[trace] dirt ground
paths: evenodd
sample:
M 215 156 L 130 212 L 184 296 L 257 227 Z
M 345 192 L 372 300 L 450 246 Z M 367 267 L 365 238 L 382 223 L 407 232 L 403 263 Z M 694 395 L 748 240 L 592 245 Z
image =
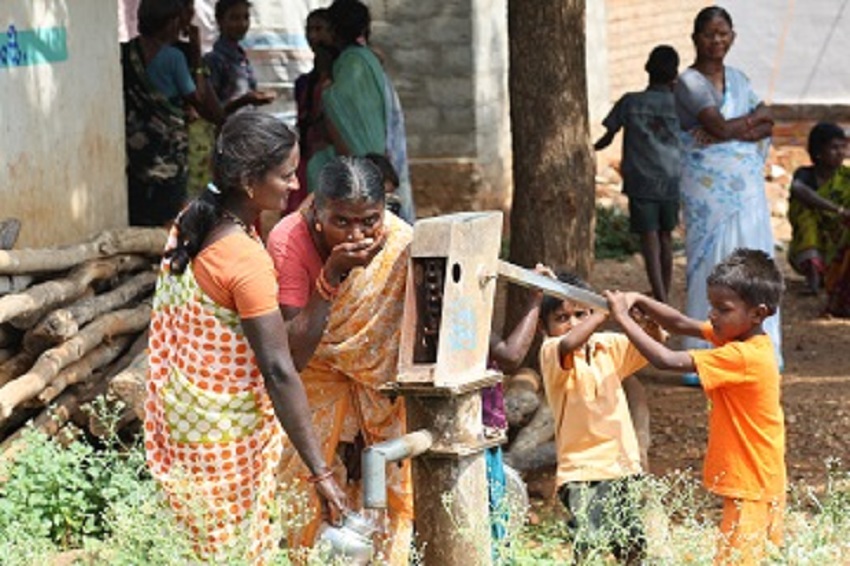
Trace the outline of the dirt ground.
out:
M 822 489 L 827 479 L 827 459 L 840 458 L 842 471 L 850 469 L 850 321 L 822 317 L 823 297 L 805 296 L 803 278 L 792 271 L 786 259 L 784 247 L 790 237 L 790 227 L 784 217 L 786 211 L 788 178 L 784 175 L 768 183 L 767 190 L 773 217 L 775 237 L 778 245 L 777 258 L 785 276 L 786 287 L 781 310 L 785 367 L 782 390 L 787 432 L 787 464 L 789 483 L 802 482 L 809 486 Z M 646 388 L 651 414 L 650 472 L 661 476 L 674 470 L 690 470 L 694 478 L 699 478 L 706 444 L 707 404 L 701 389 L 681 385 L 677 376 L 649 368 L 637 374 Z M 649 286 L 640 254 L 624 260 L 604 260 L 595 262 L 590 281 L 595 288 L 648 291 Z M 682 250 L 675 255 L 671 304 L 683 308 L 685 293 L 685 256 Z M 551 501 L 553 486 L 551 472 L 537 474 L 527 478 L 530 495 L 534 498 Z M 611 186 L 597 188 L 597 201 L 615 206 L 624 206 L 624 198 Z M 789 159 L 778 159 L 786 171 L 793 170 Z M 798 149 L 790 160 L 800 161 Z
M 804 284 L 802 278 L 791 271 L 783 257 L 779 257 L 785 273 L 787 290 L 782 303 L 783 348 L 786 366 L 783 375 L 783 400 L 787 430 L 787 460 L 789 483 L 803 480 L 810 485 L 822 485 L 826 478 L 826 460 L 831 457 L 841 458 L 845 468 L 850 464 L 850 320 L 830 319 L 820 316 L 822 298 L 802 295 Z M 663 474 L 675 469 L 691 469 L 699 473 L 706 442 L 706 400 L 700 389 L 680 385 L 675 376 L 647 368 L 639 375 L 647 390 L 651 414 L 652 443 L 650 449 L 651 473 Z M 648 289 L 641 258 L 635 257 L 623 262 L 609 261 L 596 263 L 592 279 L 596 288 Z M 676 257 L 674 280 L 676 288 L 671 301 L 680 308 L 684 300 L 684 255 Z

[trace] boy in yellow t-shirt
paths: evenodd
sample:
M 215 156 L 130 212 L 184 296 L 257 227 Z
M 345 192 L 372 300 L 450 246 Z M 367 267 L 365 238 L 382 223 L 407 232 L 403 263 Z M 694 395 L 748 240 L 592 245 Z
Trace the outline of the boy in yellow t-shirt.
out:
M 541 306 L 540 325 L 546 336 L 540 350 L 540 363 L 547 399 L 555 419 L 555 434 L 558 465 L 556 479 L 559 498 L 571 514 L 570 525 L 576 562 L 581 563 L 591 550 L 611 552 L 621 563 L 636 564 L 645 557 L 646 541 L 635 492 L 636 479 L 642 474 L 640 447 L 621 381 L 648 363 L 623 334 L 596 331 L 606 319 L 606 313 L 593 311 L 575 303 L 546 296 Z M 558 279 L 574 286 L 588 288 L 585 283 L 573 275 L 560 273 Z
M 669 306 L 636 293 L 606 293 L 613 318 L 620 323 L 633 343 L 656 368 L 696 373 L 711 404 L 703 479 L 706 488 L 724 498 L 716 564 L 759 564 L 766 540 L 782 544 L 782 517 L 786 484 L 784 418 L 780 400 L 780 377 L 775 351 L 761 323 L 776 312 L 784 288 L 781 274 L 772 259 L 761 250 L 738 249 L 716 266 L 707 279 L 707 292 L 711 308 L 708 322 L 691 319 Z M 636 307 L 671 333 L 701 337 L 717 346 L 709 350 L 673 351 L 651 339 L 629 315 L 631 307 Z

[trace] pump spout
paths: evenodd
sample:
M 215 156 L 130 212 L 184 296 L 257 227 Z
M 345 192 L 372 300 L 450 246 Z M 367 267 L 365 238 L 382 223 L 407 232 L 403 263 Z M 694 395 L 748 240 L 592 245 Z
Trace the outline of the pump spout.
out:
M 417 456 L 430 449 L 433 443 L 433 434 L 426 430 L 419 430 L 366 448 L 362 454 L 363 494 L 364 507 L 371 509 L 387 509 L 386 464 Z

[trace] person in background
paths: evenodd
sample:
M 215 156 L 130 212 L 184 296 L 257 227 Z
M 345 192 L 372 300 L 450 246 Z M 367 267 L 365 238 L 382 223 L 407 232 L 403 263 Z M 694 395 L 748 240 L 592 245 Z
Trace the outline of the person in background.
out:
M 608 146 L 619 129 L 624 129 L 622 160 L 623 191 L 628 196 L 631 231 L 639 234 L 646 272 L 655 298 L 663 302 L 668 301 L 672 276 L 672 232 L 678 223 L 681 144 L 679 140 L 679 125 L 673 92 L 678 72 L 679 56 L 671 46 L 663 45 L 654 47 L 644 68 L 649 76 L 649 85 L 644 91 L 626 94 L 617 101 L 603 123 L 607 131 L 593 146 L 598 151 Z
M 530 295 L 519 321 L 505 339 L 494 333 L 490 334 L 488 356 L 488 367 L 506 373 L 513 372 L 518 369 L 528 353 L 536 334 L 543 295 L 539 290 Z M 498 564 L 505 563 L 504 548 L 510 516 L 505 500 L 507 484 L 503 451 L 500 444 L 486 449 L 485 454 L 488 487 L 492 554 L 494 562 Z M 502 382 L 481 390 L 482 404 L 482 421 L 485 437 L 489 439 L 506 439 L 508 426 Z M 535 270 L 538 274 L 555 277 L 554 273 L 547 267 L 537 263 Z
M 240 43 L 245 37 L 250 27 L 250 13 L 251 3 L 247 0 L 217 0 L 215 7 L 215 17 L 219 30 L 219 36 L 215 42 L 211 51 L 205 54 L 203 60 L 209 72 L 210 83 L 228 115 L 246 107 L 254 107 L 270 104 L 275 98 L 274 92 L 259 91 L 254 69 Z
M 786 483 L 784 416 L 781 403 L 780 372 L 774 347 L 764 328 L 763 321 L 776 314 L 784 287 L 781 274 L 772 258 L 765 251 L 740 248 L 716 265 L 707 278 L 706 287 L 711 308 L 706 321 L 691 319 L 669 306 L 637 293 L 606 292 L 612 318 L 620 324 L 634 346 L 657 368 L 678 371 L 696 371 L 709 402 L 708 441 L 702 479 L 707 490 L 724 498 L 715 565 L 761 565 L 767 540 L 778 546 L 782 544 Z M 629 314 L 636 309 L 672 333 L 703 337 L 714 345 L 713 349 L 671 350 L 648 335 Z
M 360 458 L 363 447 L 400 437 L 406 432 L 405 399 L 389 399 L 379 388 L 397 379 L 399 347 L 412 227 L 385 209 L 385 194 L 381 172 L 364 157 L 335 157 L 323 168 L 311 205 L 282 218 L 269 234 L 267 246 L 278 274 L 280 306 L 288 323 L 293 356 L 305 387 L 312 416 L 327 460 L 339 459 L 340 481 L 346 480 L 350 501 L 360 501 Z M 409 459 L 387 467 L 388 504 L 386 533 L 378 540 L 376 564 L 408 565 L 413 528 L 413 504 Z M 321 518 L 316 505 L 311 508 L 291 510 L 307 524 L 289 532 L 290 550 L 313 546 Z M 297 481 L 304 473 L 303 466 L 288 449 L 281 464 L 281 480 L 297 492 L 305 487 Z
M 125 116 L 129 221 L 131 225 L 152 226 L 169 225 L 184 205 L 187 197 L 187 128 L 184 104 L 191 106 L 205 119 L 215 124 L 221 123 L 225 115 L 215 98 L 203 96 L 204 89 L 197 86 L 184 55 L 172 45 L 178 40 L 185 7 L 180 0 L 142 0 L 138 9 L 139 36 L 121 45 L 121 57 Z M 200 83 L 205 79 L 196 68 L 194 74 Z
M 295 211 L 308 195 L 307 164 L 314 153 L 327 147 L 331 142 L 324 122 L 325 118 L 322 103 L 322 91 L 331 84 L 333 63 L 338 54 L 338 50 L 334 45 L 332 30 L 327 8 L 320 8 L 309 12 L 306 23 L 306 35 L 308 43 L 314 55 L 314 65 L 310 72 L 300 75 L 295 82 L 294 92 L 297 111 L 297 125 L 303 150 L 302 161 L 299 167 L 299 178 L 301 188 L 291 203 L 288 212 Z
M 400 181 L 396 171 L 389 160 L 386 156 L 374 153 L 369 153 L 365 157 L 378 167 L 382 175 L 386 197 L 387 209 L 399 217 L 402 205 L 400 198 L 396 195 L 396 191 L 399 187 Z
M 307 482 L 314 487 L 329 521 L 337 521 L 347 509 L 346 497 L 335 480 L 311 424 L 306 395 L 290 353 L 286 324 L 278 306 L 275 268 L 252 226 L 262 210 L 283 208 L 289 195 L 297 186 L 295 171 L 299 157 L 296 134 L 272 115 L 252 111 L 237 114 L 226 120 L 217 144 L 214 167 L 214 182 L 178 216 L 166 246 L 154 298 L 149 342 L 150 360 L 144 423 L 146 459 L 153 477 L 161 483 L 179 521 L 193 537 L 199 561 L 222 564 L 245 558 L 251 564 L 266 563 L 276 551 L 279 535 L 274 535 L 270 518 L 277 487 L 276 476 L 285 434 L 307 468 Z
M 396 192 L 402 203 L 400 217 L 411 224 L 416 218 L 409 177 L 404 121 L 398 96 L 378 58 L 370 47 L 364 44 L 364 38 L 368 38 L 371 22 L 369 8 L 359 0 L 336 0 L 330 7 L 328 12 L 333 30 L 335 45 L 341 52 L 334 62 L 332 81 L 323 91 L 322 101 L 325 117 L 324 122 L 332 144 L 313 154 L 308 164 L 307 175 L 310 191 L 315 190 L 319 174 L 325 164 L 336 156 L 351 155 L 360 157 L 374 152 L 388 157 L 400 179 L 400 186 Z
M 830 298 L 831 305 L 826 312 L 850 317 L 850 269 L 841 276 L 842 252 L 842 241 L 846 242 L 850 224 L 850 168 L 843 165 L 847 152 L 847 137 L 843 129 L 836 124 L 823 122 L 814 126 L 809 134 L 807 148 L 813 165 L 798 168 L 794 173 L 790 191 L 790 201 L 788 218 L 792 226 L 792 238 L 788 251 L 789 262 L 795 270 L 805 276 L 808 293 L 815 294 L 820 292 L 828 265 L 837 266 L 830 283 L 837 283 L 828 290 L 833 295 L 832 289 L 841 287 L 843 279 L 844 298 Z
M 742 246 L 774 253 L 772 226 L 765 190 L 764 165 L 773 124 L 769 110 L 752 89 L 744 72 L 725 64 L 725 58 L 734 43 L 735 35 L 730 14 L 722 7 L 712 6 L 701 10 L 695 18 L 692 37 L 696 52 L 695 62 L 680 74 L 675 90 L 683 145 L 681 190 L 686 238 L 687 274 L 687 296 L 686 311 L 692 318 L 705 319 L 709 310 L 705 285 L 706 278 L 715 265 L 737 248 Z M 775 315 L 766 320 L 766 331 L 770 335 L 782 366 L 780 319 Z M 689 348 L 708 347 L 708 342 L 688 336 L 685 340 Z M 698 385 L 697 375 L 691 373 L 683 377 L 684 384 Z
M 250 27 L 250 11 L 251 3 L 247 0 L 217 0 L 214 11 L 219 33 L 211 51 L 203 55 L 201 69 L 206 77 L 214 95 L 222 106 L 225 115 L 230 115 L 242 109 L 267 105 L 275 99 L 275 93 L 259 90 L 253 67 L 240 43 L 245 37 Z M 194 191 L 200 191 L 209 180 L 211 171 L 211 159 L 212 149 L 217 133 L 216 128 L 202 122 L 192 124 L 190 134 L 192 178 L 190 183 Z

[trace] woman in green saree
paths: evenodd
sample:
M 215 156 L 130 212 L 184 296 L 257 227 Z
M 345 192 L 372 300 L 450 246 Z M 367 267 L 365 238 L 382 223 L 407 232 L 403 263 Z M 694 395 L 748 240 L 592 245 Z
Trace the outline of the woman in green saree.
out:
M 337 155 L 364 156 L 375 153 L 388 156 L 401 182 L 396 192 L 402 203 L 400 216 L 411 224 L 416 219 L 410 184 L 406 150 L 406 139 L 402 112 L 397 94 L 376 55 L 366 44 L 370 23 L 369 9 L 359 0 L 335 1 L 330 7 L 328 14 L 332 24 L 335 41 L 341 53 L 333 65 L 332 83 L 324 90 L 322 97 L 329 137 L 333 144 L 311 156 L 307 170 L 308 183 L 311 193 L 317 185 L 319 171 Z

